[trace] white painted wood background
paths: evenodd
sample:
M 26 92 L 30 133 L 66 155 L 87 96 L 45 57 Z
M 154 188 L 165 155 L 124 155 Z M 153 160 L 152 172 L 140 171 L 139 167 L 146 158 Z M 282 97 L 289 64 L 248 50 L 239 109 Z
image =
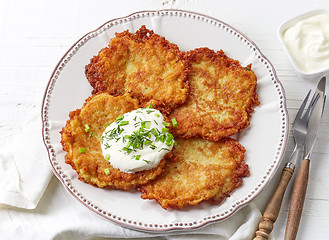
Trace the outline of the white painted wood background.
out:
M 250 39 L 255 42 L 276 68 L 277 74 L 286 91 L 287 107 L 292 120 L 300 104 L 309 89 L 314 87 L 318 79 L 311 81 L 302 80 L 295 73 L 277 37 L 277 31 L 280 24 L 294 16 L 311 10 L 320 9 L 329 10 L 329 0 L 279 0 L 273 1 L 251 0 L 247 1 L 239 0 L 207 0 L 203 1 L 191 0 L 96 0 L 92 1 L 82 0 L 55 0 L 51 1 L 39 0 L 22 1 L 14 0 L 9 1 L 0 0 L 0 139 L 7 139 L 23 126 L 24 121 L 35 112 L 41 112 L 41 103 L 45 87 L 56 64 L 71 45 L 86 33 L 96 28 L 105 22 L 117 17 L 121 17 L 140 10 L 153 10 L 174 8 L 199 12 L 213 17 L 223 21 L 242 32 Z M 298 239 L 329 239 L 329 117 L 329 108 L 327 104 L 312 158 L 309 185 L 299 232 Z M 292 184 L 290 184 L 285 197 L 280 215 L 274 227 L 273 236 L 277 239 L 283 239 L 284 231 Z M 262 209 L 273 191 L 281 171 L 282 167 L 266 189 L 254 202 Z M 286 161 L 293 148 L 293 140 L 290 136 L 284 161 Z

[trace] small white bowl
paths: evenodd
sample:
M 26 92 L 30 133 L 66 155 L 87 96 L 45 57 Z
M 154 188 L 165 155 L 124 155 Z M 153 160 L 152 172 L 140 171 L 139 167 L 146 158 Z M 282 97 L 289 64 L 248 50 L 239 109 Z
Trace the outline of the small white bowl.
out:
M 318 14 L 328 14 L 329 16 L 329 11 L 323 10 L 314 10 L 297 16 L 287 21 L 280 26 L 278 32 L 279 38 L 290 60 L 290 61 L 294 68 L 297 73 L 305 79 L 306 79 L 310 80 L 315 78 L 319 78 L 323 76 L 329 76 L 329 66 L 315 71 L 305 71 L 300 68 L 294 58 L 294 57 L 290 51 L 283 38 L 283 35 L 285 31 L 293 25 L 302 20 Z

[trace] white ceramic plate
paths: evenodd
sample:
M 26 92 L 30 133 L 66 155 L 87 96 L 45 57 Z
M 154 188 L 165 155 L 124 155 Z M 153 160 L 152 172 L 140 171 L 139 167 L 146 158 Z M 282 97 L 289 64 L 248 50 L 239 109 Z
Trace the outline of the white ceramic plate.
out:
M 263 55 L 254 43 L 246 38 L 243 34 L 221 21 L 201 14 L 177 10 L 164 10 L 160 11 L 148 11 L 138 12 L 122 18 L 112 20 L 106 23 L 99 28 L 87 34 L 71 47 L 56 67 L 51 77 L 45 93 L 42 110 L 43 124 L 43 138 L 49 154 L 50 163 L 54 173 L 63 184 L 70 194 L 91 210 L 107 219 L 126 227 L 136 229 L 148 231 L 159 231 L 186 230 L 196 228 L 212 222 L 220 221 L 232 215 L 235 211 L 255 198 L 264 188 L 275 173 L 283 156 L 288 135 L 288 116 L 286 108 L 284 91 L 269 60 Z M 139 193 L 127 191 L 107 190 L 97 188 L 78 180 L 76 172 L 64 162 L 64 153 L 61 148 L 59 132 L 64 125 L 70 111 L 80 108 L 84 102 L 91 94 L 92 89 L 84 74 L 84 67 L 99 50 L 107 45 L 116 32 L 121 32 L 127 29 L 134 33 L 143 23 L 148 28 L 163 36 L 169 41 L 178 45 L 183 52 L 199 47 L 208 47 L 215 50 L 223 49 L 229 57 L 239 60 L 242 65 L 246 66 L 250 63 L 258 78 L 258 93 L 261 104 L 252 115 L 251 125 L 238 136 L 238 140 L 246 149 L 245 161 L 250 167 L 250 177 L 244 178 L 244 184 L 221 204 L 215 206 L 205 202 L 195 206 L 187 207 L 182 210 L 164 210 L 154 201 L 142 200 Z

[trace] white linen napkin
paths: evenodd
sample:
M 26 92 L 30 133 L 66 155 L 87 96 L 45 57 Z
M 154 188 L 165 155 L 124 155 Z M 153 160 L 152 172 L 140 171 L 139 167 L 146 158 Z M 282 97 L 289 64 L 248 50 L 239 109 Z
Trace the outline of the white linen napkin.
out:
M 50 167 L 47 161 L 47 155 L 42 138 L 41 118 L 40 114 L 35 114 L 25 125 L 24 123 L 22 130 L 18 131 L 15 135 L 6 140 L 6 142 L 0 144 L 0 190 L 0 204 L 4 204 L 27 209 L 34 209 L 37 205 L 47 186 L 52 175 Z
M 188 234 L 167 236 L 166 239 L 171 240 L 192 240 L 196 239 L 213 240 L 246 240 L 253 239 L 255 233 L 262 216 L 258 208 L 252 203 L 250 203 L 239 211 L 229 218 L 223 221 L 213 224 L 211 224 L 203 228 L 197 230 L 191 231 Z

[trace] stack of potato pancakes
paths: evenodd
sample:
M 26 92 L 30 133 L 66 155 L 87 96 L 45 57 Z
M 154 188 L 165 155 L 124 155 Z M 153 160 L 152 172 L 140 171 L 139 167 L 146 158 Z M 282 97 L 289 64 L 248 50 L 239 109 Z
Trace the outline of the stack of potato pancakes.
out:
M 256 92 L 257 78 L 250 66 L 242 67 L 239 62 L 226 56 L 222 50 L 216 52 L 208 48 L 200 48 L 185 52 L 180 51 L 178 46 L 143 26 L 133 34 L 128 31 L 117 33 L 106 48 L 101 49 L 97 56 L 93 57 L 85 68 L 86 77 L 93 88 L 92 96 L 87 99 L 81 109 L 73 110 L 69 115 L 69 119 L 61 132 L 63 149 L 67 152 L 64 160 L 78 172 L 79 179 L 98 187 L 124 190 L 137 189 L 143 199 L 154 199 L 165 209 L 170 208 L 179 209 L 188 205 L 195 205 L 206 200 L 219 205 L 232 191 L 242 185 L 242 178 L 249 175 L 248 165 L 244 161 L 245 149 L 234 139 L 229 137 L 248 127 L 253 108 L 259 104 Z M 100 139 L 106 126 L 115 121 L 118 116 L 151 105 L 163 114 L 168 121 L 176 119 L 177 127 L 170 127 L 170 131 L 175 138 L 177 144 L 154 168 L 133 173 L 124 172 L 111 166 L 110 162 L 105 159 L 102 152 Z M 110 169 L 106 175 L 104 169 Z

